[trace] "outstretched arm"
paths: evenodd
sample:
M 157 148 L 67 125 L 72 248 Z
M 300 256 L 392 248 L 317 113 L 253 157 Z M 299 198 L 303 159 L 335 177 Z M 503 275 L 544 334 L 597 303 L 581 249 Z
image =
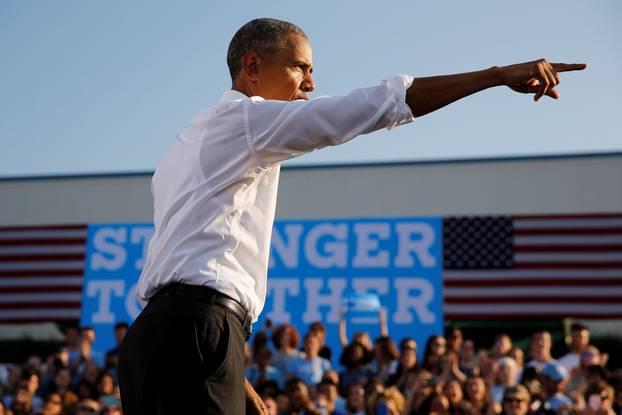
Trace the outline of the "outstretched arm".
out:
M 560 97 L 555 87 L 560 81 L 558 72 L 581 70 L 586 68 L 587 64 L 575 64 L 551 63 L 544 59 L 502 67 L 494 67 L 480 71 L 451 75 L 416 78 L 406 94 L 406 100 L 415 118 L 432 112 L 469 95 L 492 87 L 505 85 L 517 92 L 535 94 L 534 98 L 537 102 L 544 94 L 556 99 Z

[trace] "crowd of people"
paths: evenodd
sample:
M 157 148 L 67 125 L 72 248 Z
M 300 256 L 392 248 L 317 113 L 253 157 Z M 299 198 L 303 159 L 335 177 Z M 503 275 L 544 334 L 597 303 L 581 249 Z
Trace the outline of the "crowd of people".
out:
M 528 351 L 515 346 L 508 334 L 498 334 L 491 349 L 478 348 L 474 340 L 465 338 L 458 328 L 449 328 L 444 336 L 430 336 L 422 353 L 417 354 L 420 346 L 413 338 L 391 339 L 384 324 L 380 336 L 372 341 L 368 333 L 360 332 L 347 339 L 343 319 L 340 325 L 341 350 L 335 351 L 326 345 L 326 330 L 321 321 L 311 324 L 302 338 L 294 326 L 287 324 L 274 326 L 267 324 L 253 336 L 246 349 L 246 376 L 262 398 L 271 415 L 315 414 L 319 415 L 416 414 L 457 415 L 582 414 L 591 415 L 620 414 L 622 409 L 622 371 L 607 369 L 608 356 L 591 344 L 588 327 L 580 324 L 573 324 L 567 353 L 555 358 L 551 355 L 552 339 L 548 331 L 533 332 Z M 118 348 L 128 327 L 124 322 L 115 326 L 117 346 L 104 354 L 93 349 L 95 331 L 89 327 L 66 327 L 65 344 L 46 359 L 32 355 L 25 364 L 2 365 L 0 372 L 0 415 L 73 415 L 122 415 L 117 375 Z
M 58 350 L 46 357 L 31 355 L 24 364 L 16 364 L 0 365 L 0 415 L 122 415 L 117 373 L 119 347 L 128 329 L 128 323 L 119 323 L 114 326 L 116 346 L 105 354 L 92 348 L 96 337 L 96 331 L 90 327 L 67 326 L 64 331 L 64 343 Z

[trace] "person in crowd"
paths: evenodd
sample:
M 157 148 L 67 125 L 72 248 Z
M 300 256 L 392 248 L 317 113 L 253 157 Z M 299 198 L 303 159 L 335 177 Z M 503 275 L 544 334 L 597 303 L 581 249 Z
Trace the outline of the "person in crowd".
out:
M 58 393 L 61 397 L 64 411 L 69 412 L 73 411 L 78 401 L 78 397 L 71 387 L 71 373 L 69 367 L 61 367 L 56 372 L 51 389 L 51 392 Z
M 0 415 L 12 415 L 11 411 L 10 413 L 9 411 L 2 400 L 0 398 Z
M 395 372 L 399 355 L 397 347 L 394 341 L 389 336 L 380 336 L 374 342 L 374 346 L 373 350 L 375 367 L 374 368 L 374 377 L 381 379 L 383 383 L 387 381 L 392 372 Z
M 273 366 L 279 370 L 286 378 L 289 373 L 288 370 L 293 360 L 301 356 L 301 352 L 298 350 L 299 336 L 295 327 L 291 324 L 285 323 L 275 329 L 272 334 L 272 339 L 275 349 L 271 362 Z
M 389 387 L 387 388 L 383 388 L 372 393 L 369 397 L 367 403 L 367 413 L 373 414 L 392 415 L 401 415 L 404 413 L 405 399 L 401 392 L 396 387 Z
M 447 351 L 441 358 L 441 370 L 437 377 L 437 383 L 444 383 L 455 378 L 461 382 L 465 382 L 467 380 L 467 376 L 460 370 L 459 365 L 459 359 L 458 354 L 453 351 Z
M 570 343 L 568 352 L 557 360 L 558 362 L 564 366 L 569 374 L 571 372 L 580 366 L 580 358 L 581 354 L 589 344 L 590 339 L 590 335 L 588 327 L 580 323 L 572 323 L 571 328 Z
M 115 378 L 112 373 L 107 371 L 102 373 L 98 381 L 98 388 L 99 402 L 104 409 L 105 409 L 111 406 L 120 405 L 120 396 L 118 384 Z
M 322 415 L 320 410 L 315 407 L 310 397 L 308 388 L 304 381 L 298 378 L 292 378 L 286 382 L 286 392 L 288 400 L 288 405 L 286 413 L 288 415 Z
M 544 367 L 542 371 L 542 381 L 546 399 L 544 403 L 545 410 L 549 410 L 558 413 L 562 411 L 568 411 L 573 407 L 574 403 L 571 398 L 566 395 L 566 385 L 568 373 L 564 366 L 561 365 L 557 362 L 551 362 Z
M 332 351 L 330 347 L 326 343 L 326 329 L 323 323 L 318 321 L 311 323 L 308 331 L 313 333 L 319 338 L 321 346 L 319 352 L 319 356 L 329 361 L 330 363 L 332 356 Z
M 366 348 L 363 344 L 357 341 L 353 341 L 345 347 L 340 358 L 340 363 L 344 370 L 339 373 L 339 383 L 342 392 L 349 390 L 350 386 L 359 381 L 367 382 L 373 374 L 373 373 L 369 365 L 371 355 L 371 351 Z
M 518 367 L 514 359 L 507 357 L 502 357 L 496 361 L 498 369 L 497 370 L 494 385 L 491 392 L 493 402 L 499 407 L 500 407 L 506 388 L 514 386 L 518 383 L 517 371 L 518 373 Z
M 541 330 L 533 334 L 530 344 L 530 355 L 532 359 L 524 365 L 527 367 L 536 367 L 541 370 L 550 363 L 554 361 L 553 357 L 551 356 L 552 340 L 551 333 L 545 330 Z
M 366 390 L 364 386 L 364 382 L 358 381 L 349 386 L 345 395 L 346 399 L 345 410 L 344 415 L 366 415 Z
M 526 367 L 522 372 L 519 383 L 525 386 L 531 398 L 530 409 L 529 408 L 530 413 L 535 413 L 541 410 L 544 404 L 545 399 L 546 399 L 542 383 L 542 371 L 536 367 Z
M 463 332 L 457 327 L 453 326 L 447 329 L 445 337 L 447 342 L 447 350 L 452 351 L 457 354 L 460 353 L 463 341 Z
M 265 406 L 266 410 L 266 415 L 279 415 L 278 406 L 277 408 L 277 403 L 274 397 L 270 395 L 260 395 Z
M 405 338 L 401 340 L 400 345 L 399 357 L 397 365 L 387 380 L 387 386 L 395 386 L 403 393 L 407 390 L 407 383 L 413 373 L 418 369 L 417 362 L 417 342 L 412 338 Z
M 526 388 L 522 385 L 518 384 L 519 385 L 510 386 L 504 390 L 502 401 L 502 408 L 501 415 L 525 415 L 529 413 L 530 403 L 531 398 Z
M 29 391 L 27 382 L 22 380 L 18 385 L 13 394 L 10 405 L 8 405 L 10 412 L 14 415 L 33 415 L 32 400 L 32 396 Z
M 96 400 L 87 398 L 88 399 L 83 399 L 78 402 L 77 408 L 76 415 L 100 415 L 101 411 L 101 406 Z
M 404 412 L 410 415 L 419 414 L 423 415 L 429 413 L 432 395 L 436 389 L 435 377 L 429 371 L 422 369 L 412 375 L 412 381 L 410 390 L 408 392 Z
M 37 395 L 40 385 L 40 376 L 38 372 L 20 368 L 20 370 L 14 372 L 20 374 L 21 378 L 13 395 L 8 395 L 4 397 L 4 402 L 7 407 L 12 407 L 12 402 L 21 386 L 26 386 L 30 402 L 29 408 L 30 406 L 32 413 L 39 412 L 43 405 L 43 401 L 41 397 Z
M 475 352 L 475 345 L 473 341 L 469 339 L 463 340 L 462 346 L 460 350 L 460 356 L 459 365 L 460 371 L 466 375 L 466 376 L 470 376 L 479 374 L 478 369 L 478 361 L 477 356 Z
M 495 414 L 495 408 L 488 391 L 484 378 L 477 376 L 468 377 L 465 387 L 465 397 L 463 407 L 465 414 L 470 415 L 491 415 Z
M 493 344 L 491 355 L 492 358 L 496 360 L 500 359 L 508 355 L 513 346 L 512 341 L 510 336 L 504 333 L 496 334 Z
M 602 367 L 607 362 L 602 359 L 601 353 L 598 348 L 592 345 L 588 345 L 584 349 L 580 356 L 579 366 L 570 372 L 570 374 L 567 385 L 567 390 L 570 392 L 575 392 L 583 394 L 587 385 L 588 368 L 594 366 Z
M 68 360 L 65 364 L 72 365 L 80 358 L 81 352 L 81 339 L 80 330 L 78 326 L 74 325 L 69 325 L 64 328 L 64 337 L 65 349 L 67 353 Z
M 464 394 L 463 395 L 462 383 L 456 379 L 452 379 L 445 383 L 442 390 L 448 401 L 448 415 L 463 415 L 462 405 Z
M 260 345 L 254 354 L 254 362 L 250 367 L 246 369 L 246 377 L 251 384 L 255 387 L 257 387 L 261 384 L 267 381 L 274 381 L 277 385 L 279 389 L 283 389 L 285 386 L 285 378 L 282 372 L 275 367 L 271 365 L 271 361 L 272 353 L 266 344 L 260 344 Z
M 525 361 L 524 356 L 524 352 L 520 347 L 514 346 L 509 350 L 508 355 L 508 357 L 512 358 L 516 363 L 517 369 L 517 379 L 521 378 Z
M 345 400 L 339 396 L 338 388 L 337 385 L 328 379 L 322 379 L 320 383 L 317 386 L 317 398 L 316 403 L 321 403 L 315 406 L 319 408 L 322 407 L 324 411 L 327 415 L 342 415 L 345 411 Z
M 432 395 L 430 401 L 430 405 L 429 410 L 430 415 L 450 415 L 449 408 L 450 406 L 448 398 L 441 392 L 435 391 Z
M 117 322 L 114 326 L 115 347 L 107 351 L 105 357 L 105 369 L 116 375 L 116 371 L 118 366 L 118 359 L 120 347 L 127 332 L 129 328 L 128 323 L 124 322 Z
M 600 381 L 588 387 L 585 391 L 584 398 L 586 403 L 583 415 L 615 415 L 616 413 L 613 407 L 614 403 L 614 390 L 606 381 Z
M 446 339 L 442 336 L 429 336 L 424 352 L 423 363 L 423 368 L 425 369 L 434 375 L 439 375 L 441 372 L 441 358 L 446 352 Z
M 49 394 L 45 400 L 41 411 L 41 415 L 63 415 L 67 413 L 63 411 L 63 403 L 62 398 L 60 394 L 54 392 Z
M 318 336 L 313 332 L 308 332 L 303 341 L 303 349 L 304 353 L 302 357 L 297 357 L 291 361 L 288 372 L 291 376 L 299 378 L 305 382 L 309 386 L 313 386 L 317 384 L 321 381 L 324 372 L 331 369 L 331 363 L 327 360 L 319 356 L 319 351 L 321 346 L 321 342 Z
M 70 369 L 74 372 L 73 381 L 77 384 L 80 380 L 84 371 L 89 367 L 95 366 L 97 373 L 99 369 L 104 367 L 104 357 L 102 353 L 93 349 L 93 345 L 96 338 L 95 330 L 92 327 L 86 326 L 81 328 L 80 348 L 80 352 L 78 357 L 72 361 L 70 357 Z M 98 373 L 94 378 L 97 378 Z

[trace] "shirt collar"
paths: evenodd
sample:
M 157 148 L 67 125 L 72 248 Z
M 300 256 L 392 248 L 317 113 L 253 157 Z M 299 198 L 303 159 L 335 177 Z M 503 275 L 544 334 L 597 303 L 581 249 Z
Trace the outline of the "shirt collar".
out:
M 220 99 L 220 102 L 234 101 L 241 100 L 247 98 L 248 98 L 248 96 L 238 91 L 234 90 L 226 90 Z

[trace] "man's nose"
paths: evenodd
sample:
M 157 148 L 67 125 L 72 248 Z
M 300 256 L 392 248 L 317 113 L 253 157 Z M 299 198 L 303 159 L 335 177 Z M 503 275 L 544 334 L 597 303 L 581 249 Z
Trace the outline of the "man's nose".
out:
M 312 76 L 309 72 L 303 81 L 301 85 L 301 89 L 305 92 L 312 92 L 315 90 L 315 86 L 314 81 Z

